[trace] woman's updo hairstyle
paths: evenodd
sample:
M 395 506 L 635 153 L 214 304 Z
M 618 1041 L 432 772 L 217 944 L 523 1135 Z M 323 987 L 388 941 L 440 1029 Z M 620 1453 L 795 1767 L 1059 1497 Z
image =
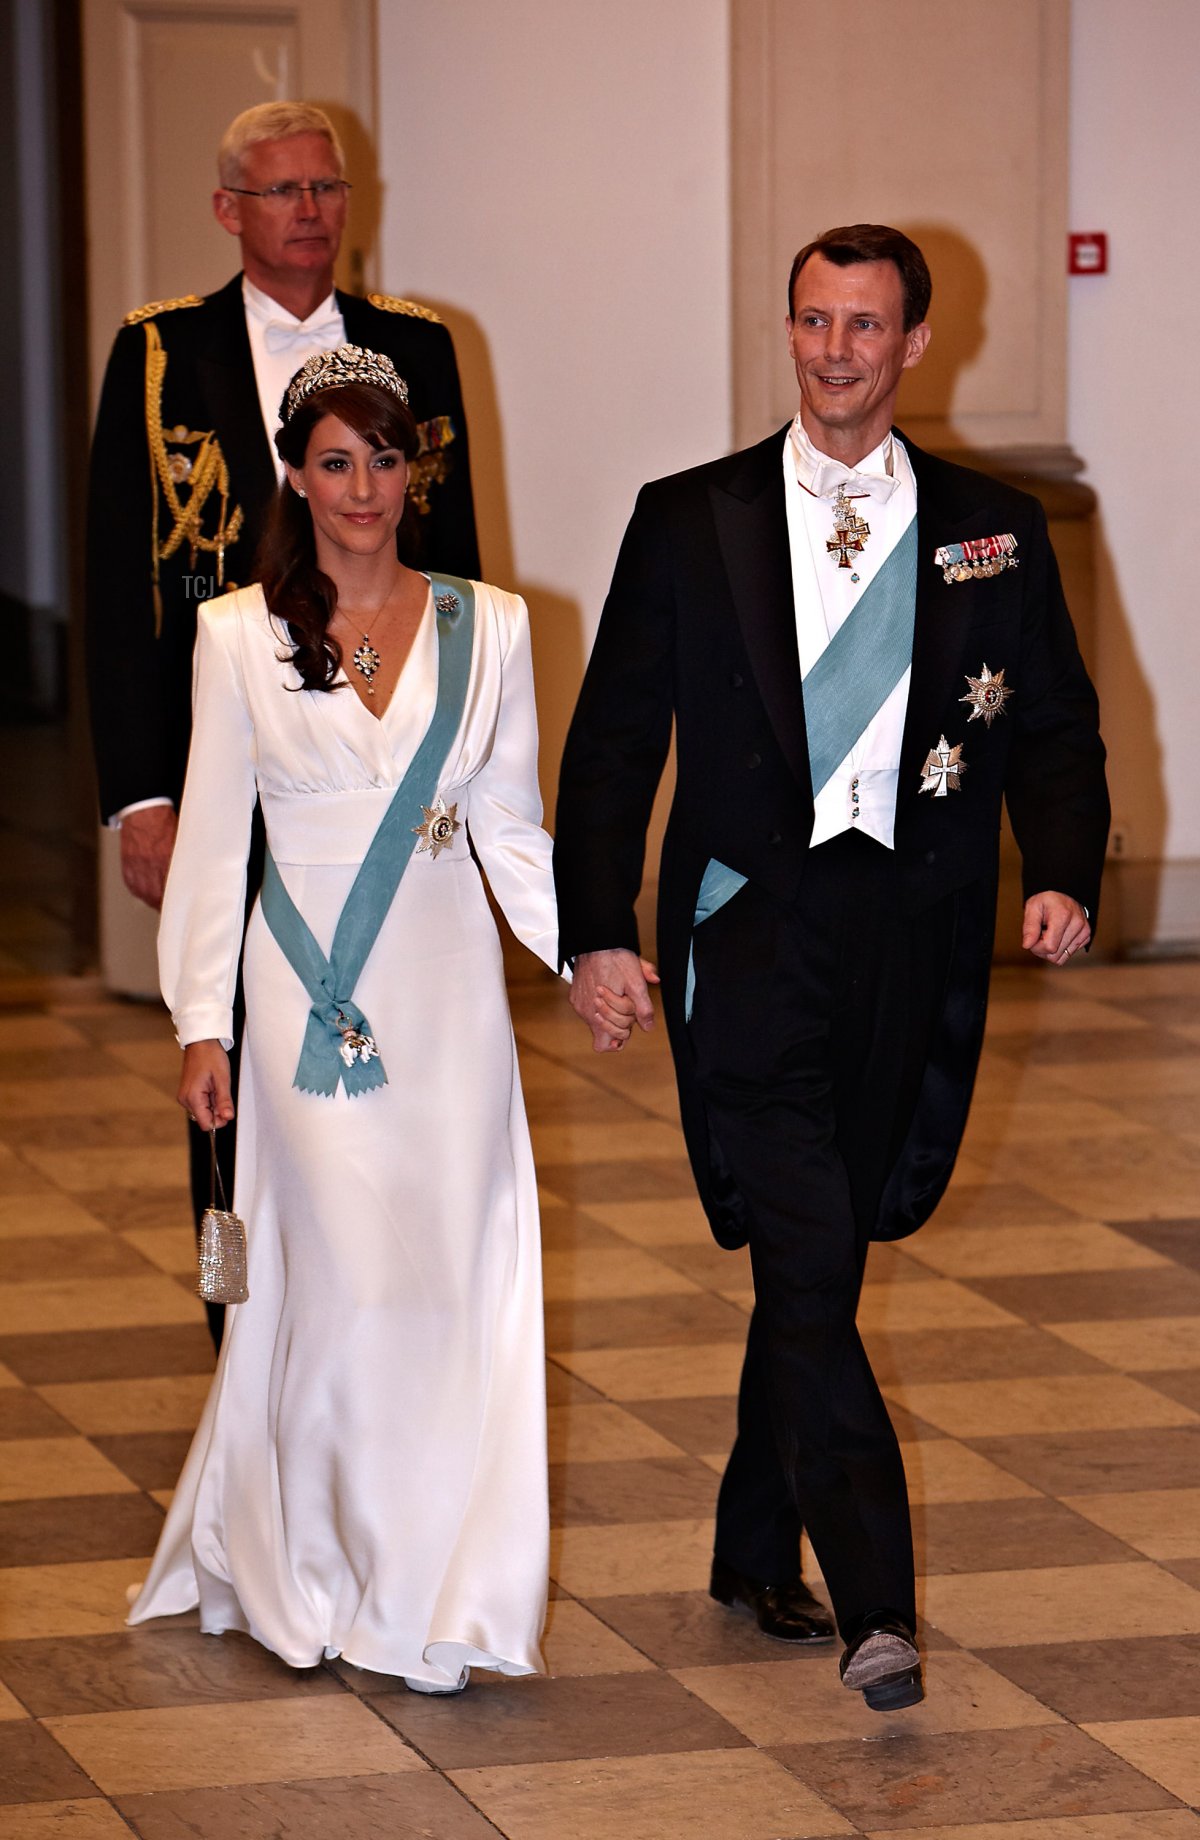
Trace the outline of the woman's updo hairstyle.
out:
M 276 496 L 258 554 L 256 569 L 271 614 L 287 626 L 293 647 L 290 657 L 307 689 L 331 691 L 342 666 L 342 647 L 327 631 L 338 601 L 334 582 L 318 568 L 311 510 L 286 477 Z M 411 464 L 421 449 L 416 421 L 405 403 L 390 389 L 363 380 L 317 390 L 303 398 L 276 433 L 275 444 L 281 459 L 297 469 L 304 465 L 313 430 L 326 415 L 333 415 L 376 450 L 398 449 Z M 411 566 L 417 554 L 416 512 L 409 500 L 396 533 L 397 557 Z

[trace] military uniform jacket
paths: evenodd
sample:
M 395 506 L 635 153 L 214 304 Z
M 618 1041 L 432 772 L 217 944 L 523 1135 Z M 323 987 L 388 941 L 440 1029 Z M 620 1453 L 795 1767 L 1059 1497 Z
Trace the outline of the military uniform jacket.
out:
M 191 727 L 191 669 L 198 602 L 253 579 L 254 556 L 277 485 L 273 457 L 261 416 L 239 275 L 212 296 L 133 315 L 117 336 L 106 372 L 92 450 L 87 539 L 87 669 L 102 817 L 142 800 L 163 796 L 179 802 Z M 410 387 L 410 405 L 426 444 L 410 475 L 424 565 L 475 579 L 480 574 L 465 421 L 453 344 L 446 326 L 402 302 L 390 310 L 338 291 L 347 341 L 388 355 Z
M 633 905 L 640 885 L 647 823 L 675 723 L 677 778 L 659 880 L 659 967 L 689 1152 L 714 1233 L 726 1245 L 745 1239 L 735 1199 L 717 1193 L 683 1011 L 686 970 L 698 888 L 713 857 L 784 901 L 794 898 L 806 869 L 813 810 L 784 496 L 781 431 L 755 447 L 643 488 L 625 537 L 565 750 L 556 827 L 555 865 L 563 957 L 594 949 L 639 946 Z M 1041 508 L 1033 497 L 923 452 L 905 440 L 917 481 L 918 578 L 911 679 L 900 766 L 894 841 L 905 901 L 912 914 L 954 893 L 955 937 L 942 1015 L 909 1136 L 897 1155 L 876 1228 L 878 1238 L 900 1237 L 926 1220 L 946 1186 L 964 1127 L 983 1033 L 994 923 L 1001 809 L 1005 799 L 1022 854 L 1025 894 L 1057 889 L 1096 912 L 1109 813 L 1095 695 L 1079 654 Z M 947 583 L 934 553 L 941 546 L 1001 534 L 1015 536 L 1018 566 L 986 578 Z M 963 746 L 961 785 L 942 798 L 921 790 L 924 762 L 942 738 Z M 987 725 L 961 700 L 985 664 L 1014 690 L 1002 713 Z

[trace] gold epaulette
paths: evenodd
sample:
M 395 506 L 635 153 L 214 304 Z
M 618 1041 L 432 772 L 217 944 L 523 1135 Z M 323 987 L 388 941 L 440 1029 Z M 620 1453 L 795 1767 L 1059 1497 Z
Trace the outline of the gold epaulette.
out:
M 440 315 L 432 309 L 410 300 L 381 293 L 371 293 L 367 295 L 368 303 L 380 310 L 407 315 L 437 324 L 442 323 Z
M 124 316 L 123 323 L 126 327 L 136 325 L 160 314 L 183 308 L 195 307 L 203 304 L 203 297 L 193 294 L 186 296 L 151 302 L 129 312 Z

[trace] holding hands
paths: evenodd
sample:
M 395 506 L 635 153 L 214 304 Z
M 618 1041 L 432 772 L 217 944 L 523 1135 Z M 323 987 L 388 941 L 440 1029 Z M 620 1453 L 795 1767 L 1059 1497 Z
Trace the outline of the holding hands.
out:
M 619 1051 L 631 1037 L 635 1024 L 645 1032 L 654 1027 L 654 1012 L 648 986 L 660 984 L 656 967 L 627 948 L 587 952 L 576 958 L 570 993 L 571 1006 L 591 1030 L 596 1053 Z

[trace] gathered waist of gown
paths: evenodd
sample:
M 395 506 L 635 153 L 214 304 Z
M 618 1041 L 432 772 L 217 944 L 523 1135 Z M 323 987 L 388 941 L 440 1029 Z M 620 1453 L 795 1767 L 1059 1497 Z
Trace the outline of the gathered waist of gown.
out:
M 356 865 L 361 863 L 394 797 L 396 787 L 367 787 L 346 792 L 281 794 L 260 790 L 269 849 L 276 863 L 312 866 Z M 456 805 L 455 815 L 458 825 L 450 842 L 439 845 L 437 861 L 470 857 L 465 821 L 466 802 L 456 794 L 446 801 L 448 808 Z M 424 825 L 424 807 L 415 805 L 412 820 L 413 829 Z M 417 863 L 427 855 L 418 842 Z

